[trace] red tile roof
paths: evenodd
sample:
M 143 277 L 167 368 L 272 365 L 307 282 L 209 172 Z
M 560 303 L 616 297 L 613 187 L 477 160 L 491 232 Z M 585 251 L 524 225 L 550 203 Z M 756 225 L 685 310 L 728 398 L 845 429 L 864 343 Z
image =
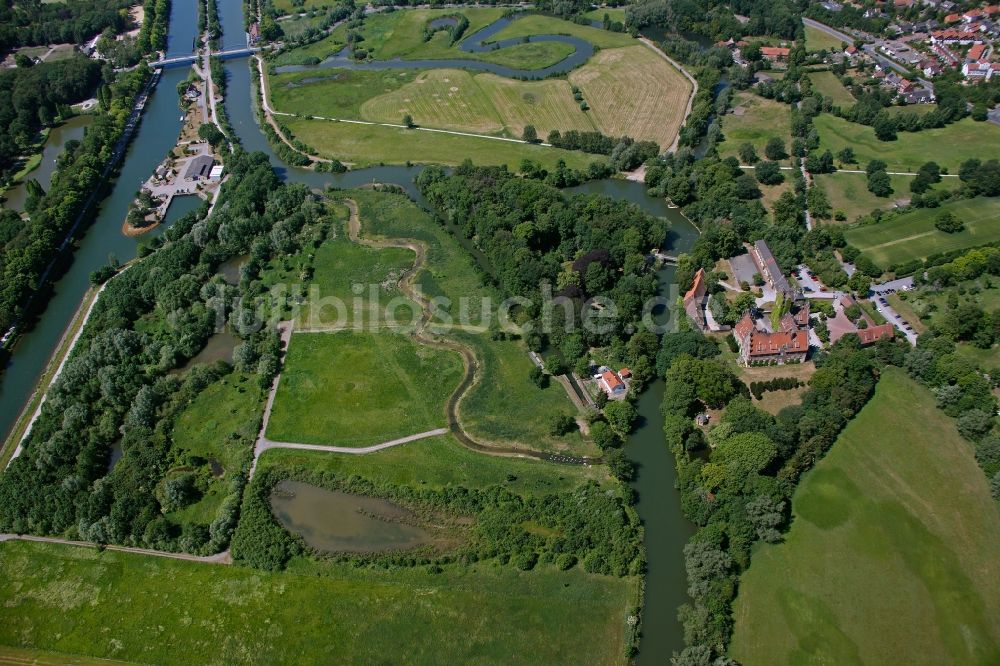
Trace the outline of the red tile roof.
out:
M 783 47 L 773 47 L 765 46 L 760 49 L 762 55 L 766 57 L 788 57 L 791 49 Z
M 782 352 L 801 353 L 807 352 L 809 347 L 808 334 L 804 331 L 791 331 L 793 332 L 755 333 L 751 338 L 750 356 L 774 355 Z
M 895 330 L 892 324 L 882 324 L 884 325 L 874 326 L 864 329 L 859 329 L 857 333 L 862 345 L 866 345 L 874 343 L 883 338 L 894 338 Z
M 745 313 L 739 322 L 734 327 L 735 336 L 739 340 L 743 339 L 754 330 L 755 327 L 754 322 L 749 313 Z
M 684 300 L 686 301 L 697 295 L 700 289 L 703 289 L 704 269 L 699 268 L 695 275 L 691 288 L 685 293 Z
M 602 373 L 602 378 L 606 383 L 610 390 L 614 391 L 619 387 L 624 387 L 624 384 L 614 372 L 608 371 Z
M 622 368 L 619 372 L 619 376 L 623 378 L 627 378 L 631 377 L 631 372 L 629 368 Z
M 944 18 L 945 23 L 952 23 L 957 22 L 961 20 L 961 15 L 957 13 L 953 13 L 948 15 Z
M 967 56 L 969 60 L 977 61 L 981 59 L 987 47 L 983 44 L 974 44 L 970 49 Z

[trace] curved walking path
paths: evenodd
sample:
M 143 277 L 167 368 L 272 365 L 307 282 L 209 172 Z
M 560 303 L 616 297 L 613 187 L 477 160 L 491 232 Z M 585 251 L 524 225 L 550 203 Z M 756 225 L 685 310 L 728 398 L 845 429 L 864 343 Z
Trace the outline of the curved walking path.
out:
M 679 146 L 680 132 L 691 113 L 694 100 L 699 90 L 699 86 L 697 80 L 679 63 L 668 55 L 651 40 L 645 37 L 638 37 L 640 41 L 671 64 L 676 69 L 692 84 L 692 90 L 689 96 L 684 114 L 674 139 L 672 143 L 666 152 L 675 152 Z M 645 170 L 642 165 L 643 175 Z
M 464 429 L 459 417 L 460 402 L 480 378 L 479 362 L 471 348 L 454 340 L 435 335 L 428 330 L 431 319 L 431 304 L 424 294 L 413 286 L 414 280 L 426 264 L 426 244 L 412 239 L 377 240 L 362 238 L 360 214 L 356 201 L 349 199 L 343 199 L 350 211 L 348 234 L 352 241 L 375 249 L 404 248 L 413 251 L 416 256 L 413 266 L 402 275 L 398 284 L 405 295 L 421 306 L 421 315 L 411 335 L 415 339 L 428 346 L 451 350 L 461 355 L 464 367 L 464 375 L 459 385 L 447 400 L 446 411 L 449 430 L 461 444 L 475 451 L 492 455 L 515 457 L 530 457 L 548 461 L 581 465 L 601 462 L 600 458 L 591 458 L 549 453 L 523 447 L 484 444 L 476 440 Z

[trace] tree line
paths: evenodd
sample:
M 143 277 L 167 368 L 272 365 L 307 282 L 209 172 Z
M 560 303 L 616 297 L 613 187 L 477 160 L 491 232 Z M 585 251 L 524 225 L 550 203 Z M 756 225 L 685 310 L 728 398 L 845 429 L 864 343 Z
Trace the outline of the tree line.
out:
M 663 404 L 665 440 L 675 458 L 683 512 L 699 529 L 684 548 L 690 601 L 680 608 L 686 646 L 672 663 L 686 665 L 724 663 L 733 627 L 732 607 L 740 574 L 749 564 L 754 543 L 779 541 L 788 521 L 791 496 L 802 473 L 812 467 L 831 446 L 839 433 L 872 395 L 880 368 L 887 363 L 901 363 L 905 353 L 901 343 L 886 340 L 862 350 L 856 336 L 848 336 L 815 358 L 817 369 L 799 404 L 788 407 L 773 416 L 751 404 L 746 386 L 716 357 L 718 351 L 696 331 L 682 331 L 664 336 L 664 347 L 675 351 L 667 371 Z M 706 431 L 695 425 L 694 415 L 705 408 L 724 409 L 719 424 Z M 678 346 L 675 337 L 686 340 Z M 710 447 L 707 456 L 699 453 Z
M 121 33 L 129 27 L 129 20 L 127 10 L 133 3 L 128 0 L 113 0 L 109 2 L 96 2 L 92 0 L 68 0 L 57 3 L 33 2 L 5 3 L 0 7 L 0 49 L 6 51 L 17 47 L 67 43 L 80 44 L 109 28 Z

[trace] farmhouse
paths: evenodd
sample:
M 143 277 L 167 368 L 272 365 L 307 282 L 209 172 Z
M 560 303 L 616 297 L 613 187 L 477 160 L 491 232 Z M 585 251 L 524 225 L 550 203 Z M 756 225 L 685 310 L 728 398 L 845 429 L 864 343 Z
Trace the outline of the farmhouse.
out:
M 762 362 L 767 362 L 780 364 L 805 361 L 809 347 L 809 336 L 807 330 L 798 330 L 770 332 L 759 329 L 751 315 L 747 312 L 734 328 L 734 333 L 739 349 L 739 362 L 745 365 Z

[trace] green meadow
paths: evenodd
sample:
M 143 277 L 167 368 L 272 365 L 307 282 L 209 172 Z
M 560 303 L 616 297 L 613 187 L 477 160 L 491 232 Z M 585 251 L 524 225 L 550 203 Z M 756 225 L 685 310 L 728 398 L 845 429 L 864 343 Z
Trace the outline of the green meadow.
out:
M 968 442 L 960 437 L 952 420 L 937 409 L 932 394 L 898 368 L 886 368 L 872 400 L 846 428 L 825 458 L 804 476 L 792 502 L 793 523 L 782 544 L 760 546 L 742 580 L 734 607 L 735 629 L 730 655 L 746 666 L 782 664 L 995 664 L 1000 662 L 1000 520 L 1000 513 Z

